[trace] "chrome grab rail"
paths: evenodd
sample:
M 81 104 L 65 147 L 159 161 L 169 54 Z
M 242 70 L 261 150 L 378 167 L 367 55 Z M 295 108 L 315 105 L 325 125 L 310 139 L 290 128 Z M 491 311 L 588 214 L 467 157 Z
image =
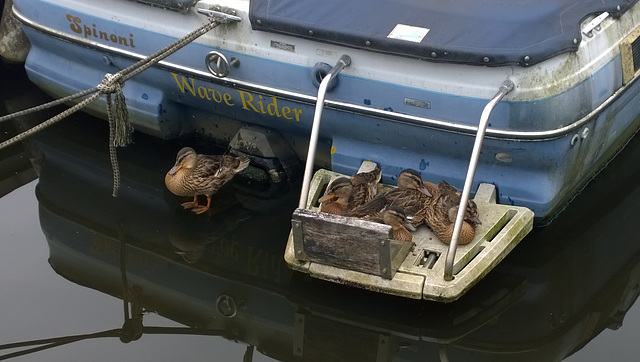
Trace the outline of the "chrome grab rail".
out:
M 503 82 L 496 94 L 489 101 L 484 108 L 480 118 L 479 124 L 463 189 L 461 199 L 454 226 L 452 238 L 447 252 L 445 264 L 444 279 L 448 281 L 453 280 L 453 266 L 457 247 L 463 224 L 464 217 L 479 157 L 489 118 L 493 110 L 499 101 L 514 88 L 514 83 L 508 79 Z
M 336 64 L 327 74 L 322 80 L 318 88 L 318 93 L 316 103 L 308 151 L 299 204 L 298 208 L 305 208 L 308 198 L 308 194 L 312 177 L 320 125 L 321 118 L 325 102 L 325 98 L 328 86 L 330 82 L 338 73 L 351 64 L 351 58 L 347 55 L 342 55 Z

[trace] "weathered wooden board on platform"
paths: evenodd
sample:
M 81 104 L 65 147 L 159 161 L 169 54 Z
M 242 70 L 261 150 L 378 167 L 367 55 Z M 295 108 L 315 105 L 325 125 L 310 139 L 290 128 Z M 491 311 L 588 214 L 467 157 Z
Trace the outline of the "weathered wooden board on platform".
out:
M 392 278 L 400 265 L 405 259 L 413 243 L 393 240 L 390 226 L 352 218 L 303 209 L 296 209 L 292 218 L 292 226 L 295 250 L 297 259 L 305 259 L 324 264 L 381 276 L 388 279 Z

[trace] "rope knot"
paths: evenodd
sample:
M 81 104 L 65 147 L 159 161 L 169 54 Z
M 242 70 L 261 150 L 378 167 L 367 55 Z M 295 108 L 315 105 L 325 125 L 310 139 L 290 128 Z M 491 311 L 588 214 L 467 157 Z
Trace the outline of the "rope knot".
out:
M 106 73 L 102 81 L 97 87 L 99 91 L 103 94 L 109 94 L 118 93 L 122 91 L 122 77 L 120 73 L 116 73 L 115 75 L 110 73 Z

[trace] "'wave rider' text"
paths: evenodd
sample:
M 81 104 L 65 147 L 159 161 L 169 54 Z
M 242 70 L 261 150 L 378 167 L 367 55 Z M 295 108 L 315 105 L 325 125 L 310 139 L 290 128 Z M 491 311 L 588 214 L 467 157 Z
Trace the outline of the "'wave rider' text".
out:
M 190 77 L 180 76 L 174 73 L 172 73 L 178 87 L 182 93 L 190 94 L 196 97 L 230 107 L 240 107 L 245 110 L 289 120 L 294 120 L 299 122 L 303 110 L 279 105 L 277 97 L 265 97 L 240 90 L 232 90 L 233 93 L 238 92 L 235 98 L 232 93 L 224 92 L 201 85 L 197 85 L 195 79 Z

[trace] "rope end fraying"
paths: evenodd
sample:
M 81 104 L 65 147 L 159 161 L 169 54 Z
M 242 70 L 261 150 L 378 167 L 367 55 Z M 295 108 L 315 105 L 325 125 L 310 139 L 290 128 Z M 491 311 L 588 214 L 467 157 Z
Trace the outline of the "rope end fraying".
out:
M 121 91 L 120 93 L 116 94 L 115 101 L 115 132 L 113 142 L 114 146 L 119 147 L 125 147 L 133 142 L 133 132 L 134 130 L 130 123 L 129 116 L 124 96 Z
M 111 138 L 112 145 L 118 147 L 123 147 L 128 145 L 133 142 L 132 135 L 134 130 L 129 121 L 129 116 L 126 104 L 126 100 L 122 91 L 122 77 L 121 73 L 112 74 L 107 73 L 98 87 L 99 91 L 107 96 L 107 113 L 110 124 L 113 128 Z M 110 95 L 114 94 L 113 99 Z

